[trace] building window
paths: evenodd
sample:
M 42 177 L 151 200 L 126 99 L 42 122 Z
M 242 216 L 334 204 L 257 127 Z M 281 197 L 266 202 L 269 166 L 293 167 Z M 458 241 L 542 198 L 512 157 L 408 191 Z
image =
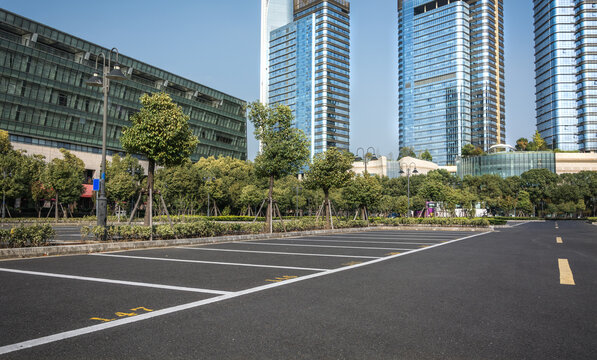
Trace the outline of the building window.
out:
M 66 94 L 60 93 L 58 95 L 58 105 L 61 106 L 67 106 L 68 100 L 68 96 Z

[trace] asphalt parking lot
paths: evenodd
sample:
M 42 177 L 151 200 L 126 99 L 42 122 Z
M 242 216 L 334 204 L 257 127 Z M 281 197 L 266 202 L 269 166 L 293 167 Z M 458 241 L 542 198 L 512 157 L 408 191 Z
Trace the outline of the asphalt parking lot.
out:
M 3 285 L 2 299 L 4 319 L 0 325 L 0 347 L 0 352 L 6 352 L 19 347 L 18 343 L 79 328 L 121 320 L 201 300 L 222 296 L 301 279 L 308 275 L 323 275 L 330 271 L 345 269 L 361 264 L 438 245 L 457 239 L 478 234 L 469 232 L 401 232 L 375 232 L 217 244 L 204 246 L 155 249 L 75 256 L 40 258 L 0 262 L 0 281 Z
M 518 296 L 502 284 L 490 290 L 483 288 L 497 272 L 491 267 L 508 241 L 536 243 L 535 237 L 541 232 L 552 233 L 554 228 L 545 224 L 523 224 L 517 227 L 492 233 L 449 231 L 382 231 L 216 244 L 210 245 L 4 261 L 0 261 L 0 315 L 0 357 L 72 359 L 85 358 L 211 358 L 215 359 L 406 358 L 509 358 L 482 351 L 496 331 L 480 303 L 495 307 L 501 293 L 510 303 Z M 538 277 L 548 288 L 561 286 L 553 278 L 558 274 L 549 257 L 536 275 L 522 272 L 521 277 Z M 460 345 L 464 323 L 479 334 Z M 467 298 L 489 296 L 489 301 L 467 304 Z M 524 309 L 538 301 L 525 299 L 530 295 L 522 291 Z M 464 320 L 460 306 L 466 307 L 473 318 Z M 515 334 L 522 326 L 507 316 Z M 573 264 L 573 270 L 591 271 L 579 262 Z M 586 336 L 596 332 L 594 324 Z M 536 320 L 524 326 L 537 326 Z M 592 250 L 592 243 L 582 243 Z M 567 246 L 573 237 L 566 237 Z

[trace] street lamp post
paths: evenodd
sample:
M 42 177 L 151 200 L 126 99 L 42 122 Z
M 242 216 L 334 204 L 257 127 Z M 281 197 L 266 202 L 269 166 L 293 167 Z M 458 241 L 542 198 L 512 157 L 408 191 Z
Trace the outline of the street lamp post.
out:
M 369 147 L 367 148 L 367 152 L 365 152 L 365 148 L 359 147 L 356 152 L 357 157 L 354 159 L 357 161 L 363 160 L 365 172 L 367 172 L 367 165 L 368 161 L 372 160 L 376 160 L 378 159 L 375 153 L 375 149 L 373 147 Z M 362 158 L 358 157 L 359 153 L 360 150 L 363 154 Z M 366 155 L 368 154 L 372 154 L 370 158 Z M 372 149 L 372 152 L 368 151 Z
M 125 80 L 126 78 L 120 69 L 118 62 L 119 53 L 117 48 L 112 48 L 109 53 L 107 60 L 108 64 L 106 67 L 106 55 L 102 52 L 96 55 L 95 66 L 95 70 L 92 77 L 86 81 L 86 85 L 103 88 L 103 112 L 102 135 L 102 152 L 99 196 L 97 200 L 97 225 L 104 227 L 104 232 L 102 238 L 105 242 L 107 235 L 106 231 L 107 221 L 107 199 L 105 189 L 106 155 L 107 129 L 107 111 L 109 87 L 110 80 Z M 101 55 L 103 62 L 103 69 L 101 79 L 97 71 L 98 60 Z M 116 55 L 116 61 L 114 65 L 114 69 L 111 70 L 111 55 L 114 51 Z
M 400 171 L 399 173 L 402 174 L 406 173 L 407 175 L 407 206 L 407 217 L 409 217 L 410 213 L 410 185 L 411 167 L 412 165 L 413 171 L 412 169 L 412 174 L 416 174 L 419 172 L 416 168 L 416 164 L 414 162 L 408 163 L 410 164 L 399 163 Z M 403 170 L 406 169 L 406 171 Z
M 206 186 L 207 192 L 207 217 L 210 217 L 210 195 L 209 188 L 210 187 Z M 203 179 L 206 183 L 210 181 L 213 181 L 217 178 L 213 177 L 203 177 Z

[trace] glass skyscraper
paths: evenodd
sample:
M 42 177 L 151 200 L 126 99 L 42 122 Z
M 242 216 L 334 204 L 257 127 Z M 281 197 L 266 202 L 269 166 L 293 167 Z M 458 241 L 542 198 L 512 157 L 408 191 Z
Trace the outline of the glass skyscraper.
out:
M 399 147 L 411 147 L 417 153 L 428 150 L 439 165 L 454 164 L 464 145 L 472 143 L 485 149 L 502 141 L 505 136 L 502 5 L 500 0 L 481 0 L 471 1 L 449 0 L 398 0 L 399 57 Z
M 577 86 L 576 69 L 575 19 L 574 0 L 535 0 L 534 4 L 536 103 L 537 129 L 550 148 L 565 150 L 578 150 L 578 127 L 576 93 Z
M 349 109 L 350 59 L 349 2 L 344 0 L 288 0 L 293 6 L 293 21 L 270 31 L 268 44 L 261 44 L 268 47 L 269 61 L 267 72 L 268 94 L 266 102 L 273 105 L 282 104 L 289 106 L 294 114 L 296 127 L 304 131 L 311 141 L 311 155 L 325 151 L 329 146 L 349 150 Z
M 554 149 L 597 152 L 597 41 L 597 31 L 597 4 L 592 1 L 576 0 L 534 0 L 535 40 L 536 92 L 537 126 L 538 130 L 549 146 Z

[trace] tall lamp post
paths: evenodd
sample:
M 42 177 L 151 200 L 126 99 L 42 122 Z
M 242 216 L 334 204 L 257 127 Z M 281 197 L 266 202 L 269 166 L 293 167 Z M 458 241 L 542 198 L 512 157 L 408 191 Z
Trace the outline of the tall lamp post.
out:
M 400 174 L 407 174 L 407 197 L 408 201 L 407 216 L 408 218 L 410 214 L 410 184 L 411 168 L 413 169 L 411 174 L 418 174 L 418 170 L 416 168 L 416 164 L 413 162 L 409 163 L 399 163 L 400 169 Z
M 356 152 L 357 157 L 355 159 L 356 161 L 360 161 L 361 159 L 364 163 L 364 168 L 366 173 L 367 171 L 367 165 L 368 161 L 373 160 L 378 160 L 377 156 L 375 154 L 375 149 L 372 147 L 368 147 L 365 153 L 365 148 L 359 147 Z M 357 155 L 359 155 L 359 151 L 361 151 L 363 156 L 362 157 L 362 158 Z M 372 154 L 371 157 L 368 157 L 367 154 Z M 372 152 L 369 151 L 372 150 Z
M 210 217 L 210 195 L 209 188 L 210 187 L 206 186 L 207 192 L 207 217 Z M 215 181 L 217 179 L 214 177 L 203 177 L 203 179 L 206 183 L 211 181 Z
M 106 155 L 107 127 L 107 110 L 110 80 L 125 80 L 126 78 L 120 69 L 118 61 L 119 54 L 118 49 L 112 48 L 108 54 L 107 59 L 105 53 L 101 52 L 96 55 L 95 70 L 92 77 L 86 81 L 86 85 L 103 88 L 103 113 L 102 136 L 102 153 L 99 195 L 97 201 L 98 205 L 97 216 L 97 225 L 104 228 L 102 240 L 106 241 L 107 211 L 107 199 L 105 189 Z M 102 77 L 100 77 L 97 71 L 98 61 L 101 55 L 103 63 Z M 111 56 L 113 51 L 116 55 L 116 61 L 112 70 L 111 68 Z

